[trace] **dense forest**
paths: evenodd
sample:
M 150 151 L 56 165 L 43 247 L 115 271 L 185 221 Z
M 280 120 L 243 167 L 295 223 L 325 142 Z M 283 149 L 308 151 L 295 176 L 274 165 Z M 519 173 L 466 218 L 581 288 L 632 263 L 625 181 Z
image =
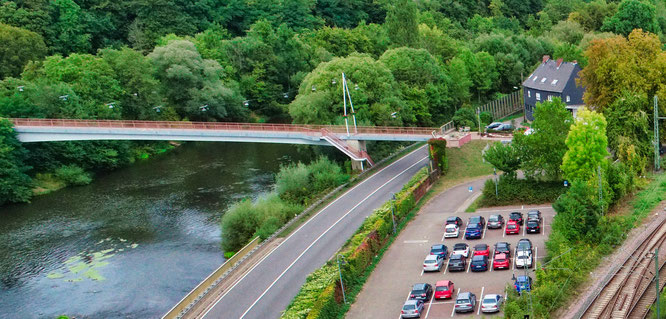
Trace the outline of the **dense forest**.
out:
M 662 30 L 666 30 L 666 8 L 662 0 L 591 1 L 575 0 L 344 0 L 217 1 L 169 0 L 84 0 L 0 0 L 0 117 L 278 122 L 341 124 L 341 72 L 346 73 L 359 120 L 362 125 L 437 126 L 451 119 L 458 109 L 488 101 L 515 90 L 545 54 L 578 62 L 583 66 L 588 64 L 585 52 L 595 40 L 628 35 L 636 27 L 663 37 Z M 167 144 L 116 141 L 43 143 L 22 145 L 16 141 L 9 122 L 0 121 L 0 203 L 28 201 L 36 185 L 52 180 L 69 184 L 86 183 L 91 173 L 117 168 L 137 158 L 169 148 Z

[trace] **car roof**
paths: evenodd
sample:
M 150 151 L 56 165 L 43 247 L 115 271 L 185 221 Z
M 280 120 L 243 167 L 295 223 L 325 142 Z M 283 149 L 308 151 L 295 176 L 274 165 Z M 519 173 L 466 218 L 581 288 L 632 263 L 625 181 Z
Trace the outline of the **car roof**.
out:
M 487 249 L 488 247 L 488 245 L 486 244 L 477 244 L 476 246 L 475 244 L 475 249 L 478 248 Z
M 464 257 L 460 254 L 454 254 L 450 256 L 449 259 L 461 259 Z
M 436 281 L 436 286 L 447 286 L 451 283 L 449 282 L 451 281 L 447 280 Z
M 432 249 L 444 249 L 446 246 L 443 244 L 434 244 L 436 245 L 432 245 L 431 248 Z
M 518 222 L 511 220 L 507 222 L 507 225 L 517 225 L 517 223 Z
M 464 243 L 457 243 L 453 246 L 455 250 L 456 246 L 457 248 L 461 248 L 462 247 L 467 248 L 469 247 L 468 244 Z
M 409 299 L 411 300 L 407 300 L 405 303 L 405 305 L 414 305 L 419 304 L 417 303 L 421 300 Z
M 488 257 L 484 255 L 475 255 L 474 257 L 473 255 L 472 261 L 477 260 L 484 259 Z
M 489 297 L 492 298 L 497 298 L 502 296 L 498 294 L 486 294 L 485 296 L 484 294 L 484 299 Z
M 444 227 L 449 228 L 457 228 L 458 226 L 454 224 L 448 224 Z
M 447 220 L 448 221 L 455 221 L 460 217 L 454 216 L 450 216 L 452 217 L 448 217 Z
M 425 259 L 426 260 L 432 259 L 437 260 L 435 259 L 440 258 L 439 256 L 435 255 L 427 255 Z
M 469 299 L 471 297 L 471 293 L 469 292 L 461 292 L 463 293 L 459 293 L 457 299 Z
M 506 253 L 499 253 L 501 254 L 497 254 L 495 257 L 495 259 L 507 259 Z

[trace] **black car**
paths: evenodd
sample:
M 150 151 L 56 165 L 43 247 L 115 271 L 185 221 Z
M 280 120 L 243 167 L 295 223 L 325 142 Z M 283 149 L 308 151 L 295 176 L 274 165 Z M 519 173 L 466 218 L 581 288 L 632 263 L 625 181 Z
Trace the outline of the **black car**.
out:
M 445 225 L 452 224 L 457 225 L 460 229 L 463 225 L 463 222 L 461 218 L 456 216 L 452 216 L 447 218 Z
M 507 254 L 508 257 L 511 257 L 511 248 L 509 243 L 505 242 L 499 242 L 494 245 L 494 250 L 495 248 L 494 254 L 499 254 L 503 253 Z
M 468 227 L 470 227 L 470 225 L 477 225 L 481 227 L 479 228 L 484 228 L 486 223 L 484 217 L 480 216 L 472 216 L 471 218 L 470 216 Z
M 473 272 L 486 271 L 490 268 L 489 267 L 488 257 L 484 255 L 476 255 L 472 257 L 471 265 L 471 269 Z
M 532 210 L 527 213 L 527 220 L 535 220 L 539 222 L 539 224 L 542 220 L 541 213 L 539 210 Z
M 431 285 L 427 283 L 418 283 L 413 285 L 410 295 L 409 299 L 422 300 L 423 300 L 427 301 L 431 299 L 433 293 L 433 289 Z
M 487 227 L 488 229 L 495 228 L 502 228 L 504 225 L 504 220 L 503 216 L 499 215 L 491 215 L 488 220 Z
M 457 255 L 452 255 L 449 259 L 448 266 L 448 270 L 451 271 L 465 271 L 465 270 L 467 266 L 466 258 L 462 255 L 456 254 Z
M 528 219 L 526 228 L 526 232 L 531 233 L 539 233 L 541 232 L 540 225 L 539 221 L 535 219 L 529 220 L 531 219 Z
M 524 222 L 523 219 L 523 214 L 519 212 L 511 212 L 509 216 L 509 220 L 511 221 L 515 221 L 517 223 L 522 226 Z
M 531 253 L 533 246 L 530 240 L 528 239 L 520 239 L 517 244 L 516 250 L 519 251 L 524 251 L 522 250 L 530 251 Z
M 440 244 L 436 244 L 438 245 L 433 245 L 431 246 L 430 255 L 438 255 L 446 259 L 446 258 L 448 254 L 448 249 L 446 245 Z

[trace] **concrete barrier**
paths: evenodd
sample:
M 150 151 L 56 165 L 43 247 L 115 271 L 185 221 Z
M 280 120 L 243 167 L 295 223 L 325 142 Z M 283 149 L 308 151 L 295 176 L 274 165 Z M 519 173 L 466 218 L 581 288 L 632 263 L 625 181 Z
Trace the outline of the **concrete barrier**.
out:
M 241 261 L 250 252 L 254 250 L 259 244 L 260 238 L 256 237 L 249 243 L 230 258 L 226 260 L 223 264 L 205 279 L 191 291 L 177 304 L 162 317 L 162 319 L 180 318 L 190 307 L 193 304 L 201 298 L 217 283 L 219 279 L 237 263 Z

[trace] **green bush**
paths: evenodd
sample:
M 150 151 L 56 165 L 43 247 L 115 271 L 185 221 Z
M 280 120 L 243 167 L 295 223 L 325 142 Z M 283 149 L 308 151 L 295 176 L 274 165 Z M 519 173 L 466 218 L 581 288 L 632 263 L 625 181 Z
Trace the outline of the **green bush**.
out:
M 479 115 L 482 125 L 487 125 L 493 122 L 493 117 L 491 113 L 487 111 L 483 111 L 485 112 L 481 112 Z
M 442 175 L 445 175 L 448 170 L 448 158 L 446 154 L 446 149 L 447 141 L 442 138 L 437 139 L 432 139 L 428 140 L 430 155 L 434 160 Z
M 534 180 L 524 179 L 518 179 L 508 176 L 500 176 L 497 188 L 498 192 L 498 196 L 495 195 L 495 184 L 494 180 L 490 179 L 485 182 L 483 190 L 483 198 L 481 202 L 481 206 L 499 206 L 515 204 L 539 204 L 553 201 L 566 190 L 561 182 L 542 182 Z
M 339 166 L 325 157 L 321 157 L 308 165 L 300 163 L 294 165 L 282 166 L 276 177 L 276 184 L 275 189 L 281 198 L 287 201 L 300 204 L 307 204 L 312 199 L 324 192 L 343 184 L 348 181 L 349 175 L 345 174 Z
M 477 117 L 474 110 L 472 108 L 464 107 L 457 110 L 454 114 L 452 120 L 456 128 L 461 128 L 459 127 L 467 126 L 473 129 L 477 127 Z
M 68 185 L 73 185 L 77 186 L 89 184 L 92 180 L 92 176 L 79 166 L 73 164 L 71 165 L 62 166 L 56 169 L 54 173 L 55 177 L 59 179 Z

